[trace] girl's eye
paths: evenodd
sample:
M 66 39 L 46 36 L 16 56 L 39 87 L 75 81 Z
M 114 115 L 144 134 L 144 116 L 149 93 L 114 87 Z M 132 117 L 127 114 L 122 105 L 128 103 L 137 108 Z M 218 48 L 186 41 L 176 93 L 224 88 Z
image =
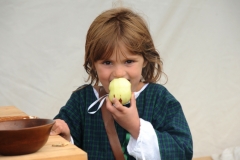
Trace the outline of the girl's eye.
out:
M 108 65 L 112 64 L 111 63 L 110 61 L 104 61 L 103 64 Z
M 129 64 L 130 64 L 134 62 L 133 60 L 128 60 L 124 63 Z

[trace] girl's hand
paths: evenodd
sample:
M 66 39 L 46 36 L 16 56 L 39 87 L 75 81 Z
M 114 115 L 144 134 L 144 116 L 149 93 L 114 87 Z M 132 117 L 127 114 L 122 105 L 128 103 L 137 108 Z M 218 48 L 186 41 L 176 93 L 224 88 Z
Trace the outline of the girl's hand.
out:
M 70 132 L 69 128 L 67 124 L 64 120 L 58 119 L 56 119 L 55 122 L 55 124 L 54 124 L 50 133 L 50 135 L 59 135 L 63 137 L 65 139 L 69 141 L 70 141 L 71 137 L 70 139 Z
M 130 107 L 128 108 L 122 105 L 118 100 L 114 98 L 112 104 L 108 97 L 106 99 L 106 107 L 112 115 L 116 122 L 125 129 L 131 134 L 133 138 L 137 139 L 139 134 L 140 128 L 140 121 L 136 105 L 136 101 L 134 95 L 134 93 L 132 93 L 130 103 Z

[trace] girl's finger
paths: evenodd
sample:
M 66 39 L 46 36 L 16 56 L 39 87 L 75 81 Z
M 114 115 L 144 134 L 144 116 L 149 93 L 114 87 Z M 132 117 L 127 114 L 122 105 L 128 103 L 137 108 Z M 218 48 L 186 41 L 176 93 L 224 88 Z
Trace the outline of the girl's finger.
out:
M 136 106 L 136 101 L 134 93 L 132 91 L 130 102 L 130 108 L 132 106 Z
M 124 111 L 124 107 L 118 100 L 114 98 L 113 101 L 113 106 L 115 106 L 115 107 L 119 112 L 123 112 Z
M 60 129 L 61 124 L 63 121 L 59 119 L 57 119 L 56 118 L 55 123 L 52 128 L 50 134 L 51 135 L 57 135 L 61 133 L 61 127 Z
M 60 130 L 59 127 L 55 127 L 54 129 L 53 127 L 50 133 L 50 135 L 56 135 L 60 134 Z
M 106 98 L 106 108 L 110 111 L 108 112 L 114 113 L 116 110 L 115 106 L 114 108 L 113 105 L 109 98 L 107 96 Z

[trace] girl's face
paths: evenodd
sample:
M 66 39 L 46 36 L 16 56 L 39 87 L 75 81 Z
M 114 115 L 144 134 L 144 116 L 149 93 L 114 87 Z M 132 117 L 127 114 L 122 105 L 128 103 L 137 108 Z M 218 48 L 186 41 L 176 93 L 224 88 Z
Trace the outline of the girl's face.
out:
M 99 60 L 94 63 L 97 73 L 99 80 L 103 86 L 106 92 L 109 93 L 109 83 L 115 78 L 125 78 L 129 80 L 131 84 L 131 88 L 132 92 L 135 92 L 140 90 L 144 84 L 140 81 L 142 77 L 141 72 L 142 74 L 142 69 L 145 65 L 144 58 L 140 55 L 133 54 L 127 50 L 125 46 L 121 45 L 119 49 L 114 52 L 109 59 L 107 59 Z

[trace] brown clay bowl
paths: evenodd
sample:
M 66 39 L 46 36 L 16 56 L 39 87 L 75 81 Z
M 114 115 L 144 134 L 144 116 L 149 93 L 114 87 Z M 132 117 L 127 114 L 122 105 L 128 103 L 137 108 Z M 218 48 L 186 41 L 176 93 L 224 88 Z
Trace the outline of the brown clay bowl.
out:
M 48 140 L 51 129 L 54 123 L 54 120 L 48 119 L 44 119 L 38 118 L 40 119 L 23 119 L 6 121 L 0 122 L 0 154 L 3 155 L 19 155 L 33 153 L 39 150 L 47 141 Z

